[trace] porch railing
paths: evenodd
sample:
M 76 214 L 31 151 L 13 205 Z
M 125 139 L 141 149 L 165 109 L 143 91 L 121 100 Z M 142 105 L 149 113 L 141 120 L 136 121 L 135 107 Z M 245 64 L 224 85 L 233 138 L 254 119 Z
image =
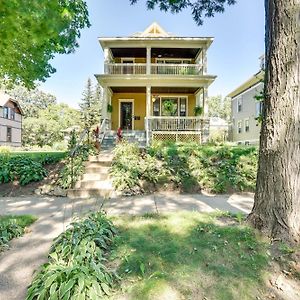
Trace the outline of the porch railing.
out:
M 151 64 L 151 74 L 173 75 L 201 75 L 202 73 L 202 65 L 198 64 Z
M 203 128 L 204 120 L 203 118 L 199 117 L 149 117 L 148 119 L 147 117 L 148 126 L 148 130 L 151 131 L 199 131 Z
M 198 64 L 160 64 L 154 63 L 156 64 L 151 64 L 151 74 L 170 75 L 199 75 L 203 74 L 203 69 L 202 65 Z M 105 74 L 116 75 L 123 75 L 130 74 L 145 75 L 147 70 L 147 64 L 143 63 L 106 63 L 104 70 Z
M 138 75 L 142 74 L 146 74 L 146 64 L 144 63 L 108 63 L 106 64 L 105 65 L 105 74 L 119 75 L 120 74 L 138 74 Z

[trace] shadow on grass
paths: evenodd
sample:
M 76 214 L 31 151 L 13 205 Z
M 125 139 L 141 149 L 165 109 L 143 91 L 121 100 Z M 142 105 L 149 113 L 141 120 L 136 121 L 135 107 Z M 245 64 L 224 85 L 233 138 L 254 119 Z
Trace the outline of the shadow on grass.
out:
M 124 282 L 128 279 L 127 286 L 131 299 L 166 299 L 159 296 L 167 291 L 169 299 L 181 299 L 180 297 L 191 299 L 202 299 L 206 297 L 210 299 L 255 299 L 260 296 L 264 289 L 263 274 L 267 266 L 266 246 L 261 242 L 257 240 L 254 233 L 250 228 L 238 225 L 223 225 L 214 216 L 195 213 L 178 213 L 160 217 L 156 215 L 151 220 L 151 216 L 124 218 L 119 225 L 119 235 L 113 252 L 115 257 L 121 259 L 119 270 Z M 170 296 L 174 293 L 181 296 Z

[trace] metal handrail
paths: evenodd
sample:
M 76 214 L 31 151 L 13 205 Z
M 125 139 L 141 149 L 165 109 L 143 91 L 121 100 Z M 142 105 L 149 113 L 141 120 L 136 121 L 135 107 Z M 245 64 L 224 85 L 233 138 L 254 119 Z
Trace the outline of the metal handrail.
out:
M 70 150 L 70 155 L 72 158 L 75 154 L 78 148 L 82 142 L 85 136 L 88 132 L 87 128 L 86 130 L 85 128 L 84 130 L 81 134 L 77 143 L 74 148 Z

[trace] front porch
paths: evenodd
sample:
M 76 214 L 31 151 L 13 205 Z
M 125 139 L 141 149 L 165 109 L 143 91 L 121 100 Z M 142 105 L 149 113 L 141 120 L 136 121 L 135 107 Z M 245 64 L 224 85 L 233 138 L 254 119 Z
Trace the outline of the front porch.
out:
M 107 105 L 104 104 L 102 115 L 105 116 L 108 122 L 108 128 L 115 131 L 121 128 L 124 132 L 137 130 L 146 132 L 146 136 L 147 144 L 154 140 L 173 141 L 192 141 L 201 143 L 205 134 L 207 122 L 203 115 L 205 111 L 206 88 L 176 87 L 112 87 L 106 89 L 107 95 Z M 198 113 L 200 110 L 200 115 L 195 114 L 195 108 L 198 108 Z

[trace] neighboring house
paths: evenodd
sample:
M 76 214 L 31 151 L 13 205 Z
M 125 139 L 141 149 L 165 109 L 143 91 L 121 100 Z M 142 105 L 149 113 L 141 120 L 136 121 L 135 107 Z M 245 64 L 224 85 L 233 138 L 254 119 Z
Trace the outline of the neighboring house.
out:
M 104 92 L 102 111 L 102 120 L 106 120 L 110 129 L 116 129 L 146 131 L 147 143 L 154 139 L 179 141 L 191 140 L 201 142 L 201 132 L 206 123 L 203 117 L 196 117 L 194 113 L 195 106 L 200 106 L 205 113 L 207 110 L 206 105 L 207 89 L 217 76 L 207 75 L 207 50 L 213 41 L 212 37 L 180 37 L 172 36 L 160 27 L 157 23 L 153 23 L 143 32 L 129 37 L 99 38 L 100 44 L 104 52 L 104 74 L 95 75 Z
M 22 143 L 22 117 L 23 113 L 19 103 L 8 95 L 0 91 L 0 146 L 3 145 L 15 147 L 21 147 Z
M 263 81 L 264 77 L 264 70 L 262 69 L 243 84 L 233 91 L 227 96 L 232 98 L 231 123 L 231 131 L 230 135 L 232 141 L 238 144 L 250 145 L 259 143 L 260 129 L 261 127 L 257 119 L 260 115 L 262 110 L 262 102 L 258 101 L 255 97 L 261 95 L 263 91 L 264 87 Z

